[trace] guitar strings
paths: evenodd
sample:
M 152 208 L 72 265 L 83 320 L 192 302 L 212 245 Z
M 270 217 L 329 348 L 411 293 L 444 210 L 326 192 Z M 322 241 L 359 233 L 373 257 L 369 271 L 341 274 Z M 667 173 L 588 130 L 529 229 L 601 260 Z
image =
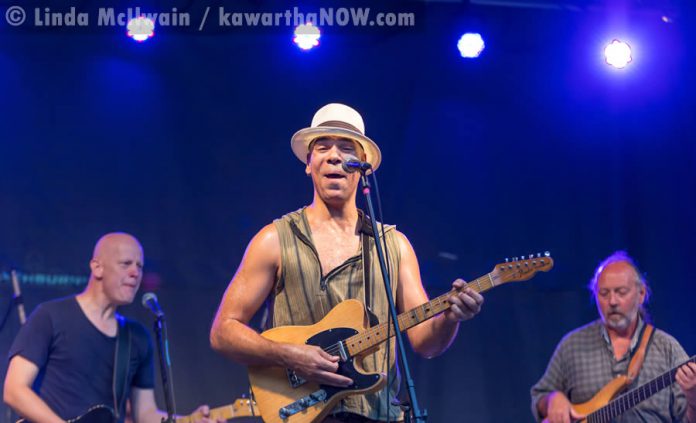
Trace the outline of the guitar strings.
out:
M 408 315 L 420 320 L 417 324 L 422 322 L 430 318 L 435 314 L 432 310 L 443 304 L 447 304 L 447 299 L 455 289 L 434 299 L 429 302 L 403 313 L 398 318 L 400 327 L 408 326 Z M 374 333 L 378 334 L 382 331 L 386 331 L 387 327 L 385 323 L 379 325 L 340 341 L 327 348 L 322 350 L 332 355 L 338 355 L 341 349 L 347 349 L 346 340 L 353 338 L 359 344 L 372 336 L 377 337 Z M 491 289 L 495 286 L 492 281 L 491 273 L 465 284 L 462 290 L 468 287 L 480 293 Z M 424 309 L 422 319 L 418 315 L 418 309 Z M 424 306 L 431 305 L 430 311 Z M 388 338 L 392 337 L 390 329 Z M 373 342 L 368 348 L 374 346 Z M 446 310 L 449 307 L 445 307 L 442 311 Z M 378 343 L 384 342 L 381 339 Z
M 339 344 L 343 344 L 347 348 L 346 340 L 355 337 L 355 341 L 359 343 L 372 336 L 372 332 L 386 331 L 387 328 L 385 324 L 381 324 L 369 330 L 355 335 L 351 337 L 340 341 L 323 350 L 331 355 L 337 355 L 342 348 Z M 452 290 L 420 306 L 414 308 L 406 312 L 399 316 L 399 320 L 400 326 L 406 326 L 402 323 L 407 323 L 408 316 L 414 313 L 418 316 L 417 309 L 422 308 L 427 305 L 431 305 L 431 309 L 437 308 L 432 306 L 439 306 L 446 302 L 446 299 L 452 294 Z M 494 287 L 489 279 L 488 274 L 466 284 L 462 289 L 469 287 L 478 292 L 483 292 Z M 423 313 L 423 321 L 433 316 L 428 314 L 433 311 Z
M 601 422 L 607 421 L 617 416 L 634 407 L 641 402 L 651 397 L 655 394 L 675 382 L 674 377 L 679 367 L 690 362 L 696 362 L 696 356 L 693 356 L 685 362 L 640 386 L 613 399 L 601 408 L 591 413 L 587 416 L 588 423 Z M 662 388 L 658 385 L 662 383 Z

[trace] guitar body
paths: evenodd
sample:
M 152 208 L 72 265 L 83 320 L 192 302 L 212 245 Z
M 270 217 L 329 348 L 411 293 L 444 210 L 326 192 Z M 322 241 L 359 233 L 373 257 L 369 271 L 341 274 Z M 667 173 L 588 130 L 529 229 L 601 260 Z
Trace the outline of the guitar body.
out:
M 382 389 L 386 383 L 385 375 L 378 373 L 366 373 L 362 366 L 363 355 L 339 361 L 338 373 L 351 378 L 355 382 L 352 386 L 345 388 L 334 387 L 303 380 L 284 368 L 265 366 L 254 366 L 249 368 L 249 377 L 253 393 L 262 417 L 266 423 L 300 423 L 318 421 L 329 413 L 341 399 L 349 395 L 360 393 L 370 393 Z M 325 349 L 357 333 L 368 329 L 368 321 L 362 302 L 350 299 L 342 302 L 335 307 L 317 324 L 306 326 L 284 326 L 271 329 L 261 334 L 265 338 L 278 342 L 287 343 L 316 345 Z M 290 415 L 282 415 L 282 409 L 291 411 Z
M 596 394 L 589 400 L 584 403 L 572 405 L 572 409 L 578 414 L 587 415 L 603 407 L 625 388 L 628 381 L 626 375 L 619 375 L 608 383 Z M 587 419 L 582 419 L 579 423 L 586 423 Z
M 115 423 L 116 419 L 111 407 L 103 405 L 96 405 L 98 406 L 91 407 L 85 414 L 67 421 L 69 423 Z M 16 423 L 32 423 L 29 420 L 21 419 Z
M 625 388 L 628 381 L 626 375 L 620 375 L 609 382 L 589 400 L 583 403 L 570 405 L 575 413 L 586 416 L 605 406 Z M 587 423 L 587 419 L 582 419 L 576 422 L 579 423 Z M 548 423 L 547 418 L 542 423 Z

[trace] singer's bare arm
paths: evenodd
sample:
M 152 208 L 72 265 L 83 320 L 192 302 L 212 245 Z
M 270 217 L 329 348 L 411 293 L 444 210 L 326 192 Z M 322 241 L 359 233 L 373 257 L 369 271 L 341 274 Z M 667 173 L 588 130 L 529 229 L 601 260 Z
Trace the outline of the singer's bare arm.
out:
M 55 414 L 45 402 L 33 391 L 32 386 L 38 374 L 39 370 L 38 366 L 32 362 L 19 355 L 15 355 L 10 361 L 5 379 L 3 396 L 5 403 L 13 409 L 21 416 L 30 421 L 51 423 L 64 421 L 59 416 Z
M 247 326 L 250 320 L 265 301 L 280 273 L 280 245 L 277 230 L 273 224 L 268 224 L 251 241 L 236 273 L 226 290 L 211 328 L 210 341 L 213 349 L 242 364 L 249 365 L 269 365 L 289 368 L 294 370 L 301 376 L 318 382 L 339 386 L 347 386 L 352 382 L 349 378 L 336 374 L 338 357 L 331 356 L 318 347 L 314 346 L 278 343 L 264 338 Z

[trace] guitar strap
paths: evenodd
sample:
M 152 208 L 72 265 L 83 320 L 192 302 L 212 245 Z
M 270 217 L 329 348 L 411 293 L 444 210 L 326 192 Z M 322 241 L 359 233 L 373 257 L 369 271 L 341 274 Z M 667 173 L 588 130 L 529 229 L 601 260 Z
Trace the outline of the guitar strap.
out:
M 371 278 L 372 260 L 371 247 L 373 243 L 371 239 L 375 240 L 369 220 L 365 214 L 359 210 L 360 214 L 361 224 L 362 259 L 363 259 L 363 279 L 365 300 L 364 302 L 370 325 L 370 327 L 375 326 L 379 324 L 379 319 L 373 311 L 372 308 L 372 301 L 371 288 L 372 282 Z
M 649 324 L 645 324 L 643 328 L 640 344 L 629 364 L 627 375 L 627 385 L 629 385 L 637 378 L 645 358 L 646 352 L 653 335 L 654 329 L 653 325 Z
M 128 378 L 130 357 L 131 353 L 131 329 L 126 319 L 122 316 L 117 314 L 116 317 L 118 325 L 114 363 L 113 386 L 114 412 L 116 420 L 120 420 L 120 412 L 125 401 L 126 385 Z

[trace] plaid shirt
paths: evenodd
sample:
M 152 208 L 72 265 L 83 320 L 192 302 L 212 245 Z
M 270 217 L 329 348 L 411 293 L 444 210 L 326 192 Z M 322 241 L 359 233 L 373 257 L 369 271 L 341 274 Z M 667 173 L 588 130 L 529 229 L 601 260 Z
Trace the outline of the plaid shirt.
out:
M 532 411 L 537 421 L 541 420 L 537 408 L 538 401 L 547 394 L 556 390 L 564 393 L 573 404 L 583 403 L 591 399 L 604 385 L 617 376 L 627 373 L 629 362 L 638 345 L 643 323 L 641 319 L 631 342 L 629 352 L 619 360 L 615 359 L 610 341 L 604 325 L 600 319 L 568 333 L 558 345 L 543 376 L 531 389 Z M 615 422 L 686 422 L 686 399 L 678 385 L 674 383 L 626 412 L 617 418 Z M 689 358 L 675 338 L 656 328 L 638 377 L 628 388 L 630 390 L 642 385 L 685 362 Z

